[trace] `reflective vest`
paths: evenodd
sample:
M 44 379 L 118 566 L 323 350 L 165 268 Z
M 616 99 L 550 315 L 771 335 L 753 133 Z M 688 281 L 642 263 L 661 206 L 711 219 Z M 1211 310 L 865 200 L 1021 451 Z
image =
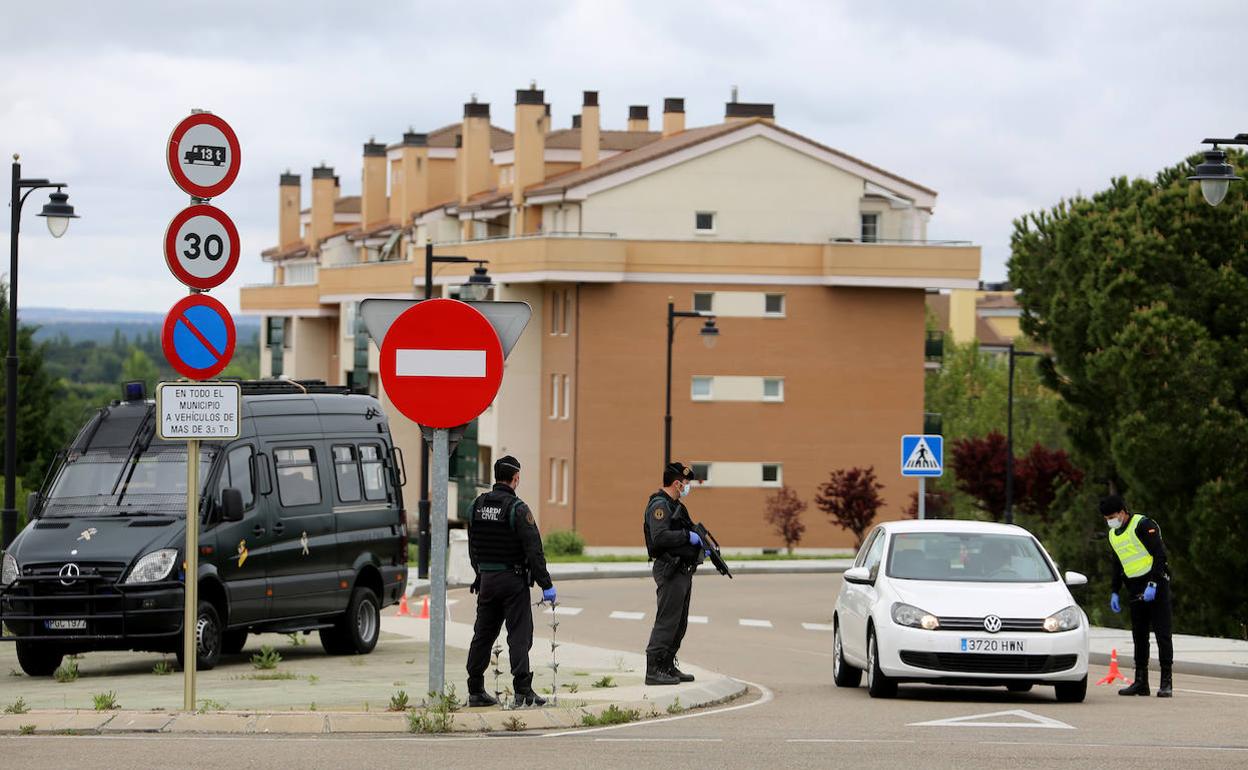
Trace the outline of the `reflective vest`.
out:
M 1121 563 L 1126 577 L 1131 578 L 1141 577 L 1149 573 L 1154 563 L 1154 559 L 1136 533 L 1139 522 L 1144 518 L 1141 514 L 1133 514 L 1130 519 L 1124 531 L 1120 536 L 1116 530 L 1110 532 L 1109 537 L 1110 543 Z

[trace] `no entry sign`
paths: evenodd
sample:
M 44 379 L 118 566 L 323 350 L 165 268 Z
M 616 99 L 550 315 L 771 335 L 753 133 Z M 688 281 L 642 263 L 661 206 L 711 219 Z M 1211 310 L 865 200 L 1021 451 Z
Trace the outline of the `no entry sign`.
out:
M 166 231 L 164 250 L 167 265 L 176 278 L 188 286 L 202 290 L 214 288 L 228 279 L 237 266 L 240 252 L 238 231 L 231 219 L 221 210 L 207 204 L 190 206 L 174 217 Z
M 234 350 L 236 339 L 235 327 L 228 311 L 220 302 L 204 294 L 193 294 L 177 302 L 165 318 L 162 335 L 162 347 L 167 360 L 177 372 L 190 379 L 208 379 L 217 375 L 228 365 Z
M 399 315 L 387 332 L 380 348 L 380 376 L 387 395 L 402 414 L 421 425 L 434 428 L 450 428 L 468 423 L 482 413 L 493 401 L 501 384 L 504 357 L 498 335 L 486 317 L 466 303 L 447 299 L 435 299 L 419 303 Z
M 196 113 L 181 121 L 173 130 L 167 146 L 167 163 L 174 182 L 185 192 L 199 198 L 212 198 L 225 192 L 233 183 L 239 172 L 241 160 L 240 146 L 233 129 L 221 118 L 208 113 Z

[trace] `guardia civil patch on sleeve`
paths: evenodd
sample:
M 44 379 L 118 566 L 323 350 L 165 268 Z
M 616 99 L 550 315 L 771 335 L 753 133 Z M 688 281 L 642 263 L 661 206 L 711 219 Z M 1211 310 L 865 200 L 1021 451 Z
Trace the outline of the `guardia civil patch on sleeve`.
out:
M 535 526 L 535 521 L 534 516 L 531 510 L 526 513 L 526 519 L 529 524 Z
M 662 520 L 665 514 L 665 510 L 661 507 L 658 507 L 654 510 L 653 515 L 656 520 Z

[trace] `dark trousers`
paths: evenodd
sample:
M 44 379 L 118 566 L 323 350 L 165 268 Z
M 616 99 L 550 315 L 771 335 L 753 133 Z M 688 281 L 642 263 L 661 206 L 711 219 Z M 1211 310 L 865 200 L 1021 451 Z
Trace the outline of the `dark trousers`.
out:
M 482 572 L 474 631 L 467 658 L 468 692 L 484 692 L 484 674 L 489 665 L 493 646 L 505 622 L 507 630 L 507 640 L 514 691 L 518 693 L 530 691 L 533 677 L 529 662 L 529 652 L 532 645 L 534 629 L 529 587 L 524 577 L 510 570 L 498 572 Z
M 1171 668 L 1173 661 L 1173 650 L 1171 625 L 1171 593 L 1169 580 L 1162 579 L 1158 582 L 1156 595 L 1153 601 L 1147 603 L 1141 598 L 1132 598 L 1130 608 L 1134 646 L 1134 657 L 1137 671 L 1147 671 L 1151 653 L 1149 635 L 1150 629 L 1156 637 L 1161 668 L 1167 670 Z
M 693 575 L 682 567 L 662 559 L 655 561 L 652 571 L 656 583 L 657 605 L 655 620 L 646 650 L 647 657 L 659 656 L 674 657 L 679 650 L 687 629 Z

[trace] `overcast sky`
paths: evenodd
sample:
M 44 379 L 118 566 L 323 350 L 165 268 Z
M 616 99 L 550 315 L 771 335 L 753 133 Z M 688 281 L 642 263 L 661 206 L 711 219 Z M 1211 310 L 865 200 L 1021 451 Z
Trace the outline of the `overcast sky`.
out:
M 394 142 L 409 125 L 423 131 L 458 120 L 470 93 L 493 104 L 495 122 L 510 128 L 515 89 L 535 79 L 553 105 L 554 126 L 567 126 L 584 90 L 600 90 L 605 127 L 622 128 L 629 104 L 648 103 L 656 126 L 664 96 L 685 97 L 689 125 L 719 122 L 732 85 L 739 85 L 741 101 L 775 102 L 778 123 L 939 191 L 929 238 L 969 239 L 983 246 L 983 279 L 1004 279 L 1012 219 L 1081 191 L 1094 192 L 1116 175 L 1148 176 L 1198 150 L 1203 136 L 1248 131 L 1248 92 L 1241 48 L 1248 8 L 1244 0 L 1013 2 L 1003 0 L 760 2 L 615 2 L 606 0 L 448 3 L 392 2 L 103 2 L 7 0 L 0 6 L 0 153 L 21 152 L 25 174 L 70 182 L 70 199 L 82 216 L 62 240 L 51 239 L 37 213 L 47 196 L 34 196 L 22 221 L 21 305 L 164 311 L 185 292 L 164 266 L 160 244 L 167 222 L 187 201 L 168 176 L 162 152 L 171 128 L 194 107 L 208 108 L 232 123 L 243 145 L 243 171 L 232 189 L 214 201 L 238 222 L 244 253 L 238 272 L 216 295 L 236 309 L 239 287 L 271 279 L 258 253 L 276 241 L 277 177 L 287 167 L 303 175 L 306 204 L 311 166 L 323 160 L 339 169 L 345 194 L 358 194 L 361 144 L 371 137 Z

